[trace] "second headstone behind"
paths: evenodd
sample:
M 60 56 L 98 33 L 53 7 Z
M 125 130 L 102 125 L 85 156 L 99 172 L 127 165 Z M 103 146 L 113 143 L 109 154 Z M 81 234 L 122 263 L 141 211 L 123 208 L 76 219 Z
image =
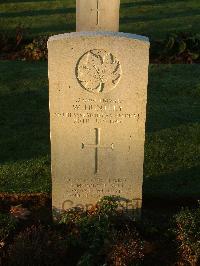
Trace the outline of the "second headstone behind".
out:
M 119 31 L 119 16 L 120 0 L 77 0 L 76 3 L 76 31 L 110 31 L 115 32 Z

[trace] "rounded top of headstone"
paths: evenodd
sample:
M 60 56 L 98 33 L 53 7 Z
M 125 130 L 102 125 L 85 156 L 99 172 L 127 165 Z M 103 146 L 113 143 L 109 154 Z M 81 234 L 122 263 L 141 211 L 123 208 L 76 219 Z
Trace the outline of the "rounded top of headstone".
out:
M 92 32 L 75 32 L 67 33 L 51 36 L 48 41 L 48 42 L 62 40 L 68 38 L 88 37 L 96 37 L 100 36 L 105 37 L 111 37 L 126 38 L 134 40 L 136 40 L 144 42 L 150 45 L 149 38 L 144 36 L 135 34 L 119 32 L 106 32 L 102 31 L 94 32 L 90 31 Z

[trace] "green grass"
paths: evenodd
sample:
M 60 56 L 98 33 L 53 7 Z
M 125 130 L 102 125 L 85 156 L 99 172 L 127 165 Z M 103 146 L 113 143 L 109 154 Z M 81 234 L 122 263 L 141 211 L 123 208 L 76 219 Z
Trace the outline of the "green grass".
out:
M 0 71 L 1 75 L 0 80 L 0 130 L 0 191 L 16 192 L 25 191 L 50 191 L 50 164 L 48 156 L 50 152 L 49 137 L 49 121 L 48 106 L 47 73 L 47 67 L 46 63 L 6 62 L 0 62 Z
M 158 197 L 168 199 L 175 199 L 187 197 L 192 198 L 198 198 L 200 194 L 200 185 L 199 181 L 200 169 L 200 75 L 200 65 L 150 65 L 147 116 L 147 129 L 145 151 L 144 196 L 148 198 Z M 15 61 L 16 62 L 0 61 L 0 68 L 0 180 L 0 192 L 51 192 L 50 169 L 50 152 L 49 129 L 48 98 L 47 62 L 32 63 Z
M 200 176 L 200 82 L 199 78 L 200 72 L 200 65 L 155 65 L 150 67 L 150 80 L 148 93 L 147 128 L 145 160 L 145 172 L 144 195 L 152 197 L 163 197 L 169 200 L 171 198 L 185 198 L 189 197 L 199 199 L 200 195 L 200 184 L 199 180 Z
M 184 31 L 198 33 L 200 26 L 200 0 L 121 0 L 120 21 L 120 31 L 128 32 L 146 35 L 152 38 L 164 38 L 168 33 Z M 0 32 L 5 31 L 11 35 L 15 34 L 15 28 L 19 25 L 27 29 L 26 37 L 31 37 L 46 34 L 55 34 L 72 31 L 75 31 L 75 0 L 40 1 L 20 0 L 0 0 Z

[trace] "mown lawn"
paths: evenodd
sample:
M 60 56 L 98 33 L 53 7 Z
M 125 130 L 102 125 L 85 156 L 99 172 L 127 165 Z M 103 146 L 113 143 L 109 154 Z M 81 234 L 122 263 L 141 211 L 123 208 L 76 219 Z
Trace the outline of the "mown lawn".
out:
M 200 192 L 200 81 L 200 65 L 150 65 L 148 96 L 147 127 L 145 153 L 144 196 L 148 198 L 158 197 L 164 199 L 194 198 L 198 199 Z M 48 96 L 47 63 L 43 62 L 35 63 L 15 61 L 0 61 L 0 170 L 0 192 L 51 192 L 50 169 L 50 152 L 49 129 Z
M 120 21 L 120 31 L 128 32 L 146 35 L 152 38 L 164 38 L 168 33 L 177 32 L 186 32 L 190 31 L 195 33 L 199 33 L 200 23 L 200 0 L 121 0 Z M 35 36 L 47 34 L 55 34 L 72 31 L 75 31 L 75 0 L 58 0 L 54 1 L 50 0 L 46 1 L 35 0 L 37 1 L 25 0 L 0 0 L 0 32 L 6 32 L 13 36 L 15 33 L 15 28 L 18 26 L 25 28 L 25 37 L 30 38 Z

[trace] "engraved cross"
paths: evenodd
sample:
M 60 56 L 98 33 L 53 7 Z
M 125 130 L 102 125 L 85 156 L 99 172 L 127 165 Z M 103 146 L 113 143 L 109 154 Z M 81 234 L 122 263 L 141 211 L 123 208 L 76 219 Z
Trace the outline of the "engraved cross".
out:
M 95 150 L 95 174 L 99 172 L 99 149 L 112 149 L 112 150 L 114 149 L 114 145 L 113 143 L 108 146 L 101 145 L 101 129 L 99 128 L 95 128 L 96 139 L 96 143 L 94 144 L 86 144 L 82 143 L 82 149 L 87 148 L 94 148 Z
M 97 18 L 96 25 L 99 25 L 100 20 L 99 22 L 100 15 L 100 11 L 103 11 L 105 9 L 100 9 L 99 6 L 99 0 L 97 0 L 97 4 L 96 2 L 97 6 L 96 9 L 91 9 L 91 11 L 96 11 L 97 13 Z

